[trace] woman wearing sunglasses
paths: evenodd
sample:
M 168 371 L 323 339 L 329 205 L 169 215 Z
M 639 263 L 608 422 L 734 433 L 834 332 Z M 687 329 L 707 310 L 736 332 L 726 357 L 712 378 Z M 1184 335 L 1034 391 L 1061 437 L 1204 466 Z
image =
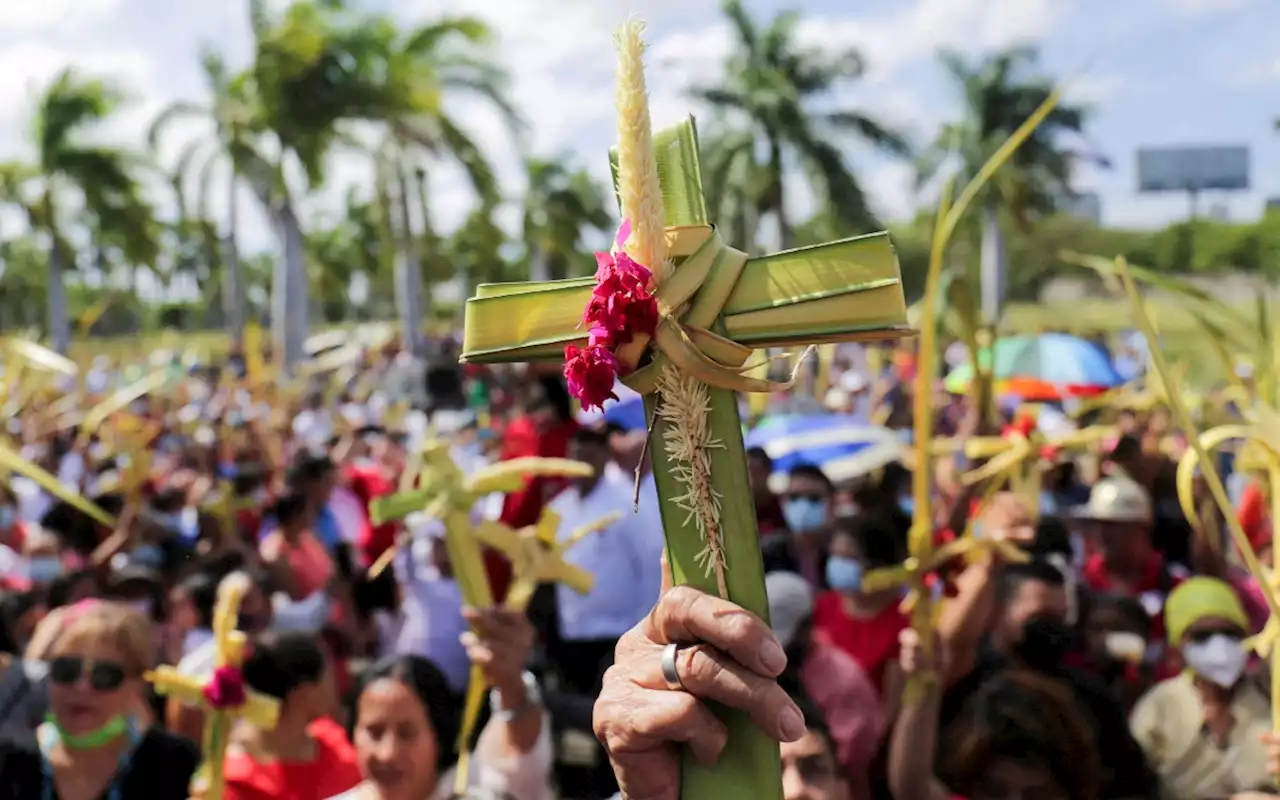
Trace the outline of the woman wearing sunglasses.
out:
M 139 716 L 146 708 L 143 675 L 151 665 L 152 639 L 149 622 L 141 615 L 119 604 L 93 600 L 53 613 L 43 621 L 35 637 L 45 643 L 43 664 L 49 695 L 49 713 L 30 744 L 0 744 L 0 796 L 6 800 L 185 800 L 200 755 L 193 744 L 146 725 Z

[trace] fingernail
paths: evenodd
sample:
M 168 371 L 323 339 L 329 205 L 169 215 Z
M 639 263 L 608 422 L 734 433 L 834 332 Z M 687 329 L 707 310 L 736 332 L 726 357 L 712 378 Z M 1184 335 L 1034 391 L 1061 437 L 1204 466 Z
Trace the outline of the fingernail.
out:
M 765 641 L 760 653 L 761 663 L 771 674 L 776 675 L 780 673 L 785 667 L 787 663 L 787 658 L 784 651 L 779 643 L 773 640 Z
M 793 706 L 789 706 L 780 713 L 779 725 L 784 741 L 789 742 L 797 741 L 804 736 L 806 729 L 804 718 L 799 710 Z

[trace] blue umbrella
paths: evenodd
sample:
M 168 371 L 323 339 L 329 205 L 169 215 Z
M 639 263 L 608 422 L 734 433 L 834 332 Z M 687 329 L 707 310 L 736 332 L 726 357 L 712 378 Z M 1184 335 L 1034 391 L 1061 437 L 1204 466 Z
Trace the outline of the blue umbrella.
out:
M 996 375 L 1003 378 L 1028 378 L 1059 386 L 1071 386 L 1114 387 L 1124 383 L 1107 351 L 1096 343 L 1074 336 L 1058 333 L 1047 333 L 1029 339 L 1013 354 L 1006 371 Z
M 895 453 L 900 451 L 901 445 L 895 434 L 883 428 L 869 425 L 847 415 L 820 415 L 783 417 L 750 431 L 744 440 L 747 447 L 760 447 L 771 457 L 775 471 L 784 473 L 801 464 L 812 464 L 826 469 L 826 465 L 838 463 L 870 448 L 893 448 Z

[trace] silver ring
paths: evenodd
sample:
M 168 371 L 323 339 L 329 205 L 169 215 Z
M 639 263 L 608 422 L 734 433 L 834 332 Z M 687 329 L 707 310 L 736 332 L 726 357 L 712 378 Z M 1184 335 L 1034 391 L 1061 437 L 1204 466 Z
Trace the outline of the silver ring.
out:
M 661 652 L 660 658 L 661 672 L 668 691 L 686 691 L 678 672 L 676 659 L 679 648 L 678 644 L 673 643 L 665 646 Z

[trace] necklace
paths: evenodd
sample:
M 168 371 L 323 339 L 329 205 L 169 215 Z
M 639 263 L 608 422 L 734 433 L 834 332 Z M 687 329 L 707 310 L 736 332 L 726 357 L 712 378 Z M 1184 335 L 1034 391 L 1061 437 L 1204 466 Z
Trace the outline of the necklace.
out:
M 118 766 L 105 791 L 106 800 L 122 800 L 120 786 L 128 770 L 133 755 L 141 741 L 142 734 L 134 717 L 117 716 L 97 731 L 79 735 L 68 735 L 52 717 L 38 729 L 38 741 L 42 759 L 43 785 L 42 800 L 55 800 L 55 777 L 51 754 L 58 744 L 62 744 L 70 750 L 99 748 L 125 733 L 129 738 L 129 744 L 120 757 Z

